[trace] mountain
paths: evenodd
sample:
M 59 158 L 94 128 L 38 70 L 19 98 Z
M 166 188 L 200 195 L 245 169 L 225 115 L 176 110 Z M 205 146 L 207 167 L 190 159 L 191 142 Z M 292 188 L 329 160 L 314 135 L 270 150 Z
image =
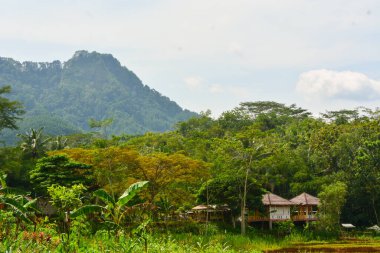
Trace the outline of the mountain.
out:
M 122 66 L 119 61 L 109 54 L 101 54 L 96 52 L 78 51 L 66 62 L 54 61 L 50 63 L 19 62 L 9 58 L 0 58 L 0 86 L 11 85 L 12 93 L 8 97 L 13 100 L 17 100 L 23 103 L 27 112 L 22 122 L 19 123 L 21 132 L 31 127 L 45 126 L 45 132 L 52 134 L 68 134 L 89 130 L 88 121 L 91 117 L 97 120 L 112 118 L 113 122 L 107 132 L 114 134 L 139 134 L 148 131 L 160 132 L 171 129 L 176 122 L 188 119 L 196 114 L 187 110 L 183 110 L 179 105 L 143 83 L 133 72 Z M 14 134 L 7 131 L 1 139 L 9 139 L 9 135 Z

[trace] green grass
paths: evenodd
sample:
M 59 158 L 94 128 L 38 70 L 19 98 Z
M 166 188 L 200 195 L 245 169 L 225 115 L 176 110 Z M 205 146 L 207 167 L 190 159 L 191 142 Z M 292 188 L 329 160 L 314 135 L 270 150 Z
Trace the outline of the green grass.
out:
M 192 224 L 188 224 L 183 228 L 177 227 L 171 231 L 152 228 L 143 236 L 147 239 L 148 252 L 153 253 L 157 252 L 170 253 L 174 252 L 183 253 L 197 252 L 211 253 L 228 252 L 226 253 L 245 252 L 263 252 L 273 250 L 280 250 L 286 248 L 296 248 L 304 251 L 323 252 L 323 248 L 347 249 L 363 247 L 369 247 L 380 248 L 380 237 L 366 236 L 359 236 L 349 239 L 339 240 L 335 239 L 325 240 L 301 231 L 294 230 L 292 234 L 283 236 L 267 231 L 250 229 L 246 236 L 239 235 L 238 231 L 221 228 L 215 225 L 206 226 L 202 225 L 197 226 L 193 224 L 189 232 L 188 228 Z M 57 234 L 53 223 L 47 223 L 42 226 L 37 228 L 37 233 L 22 231 L 16 234 L 14 230 L 7 236 L 0 238 L 0 252 L 79 252 L 132 252 L 144 252 L 145 246 L 143 237 L 136 235 L 131 235 L 130 231 L 125 234 L 120 234 L 118 239 L 115 235 L 104 230 L 100 230 L 93 234 L 87 230 L 84 222 L 79 230 L 79 225 L 73 226 L 72 234 L 69 242 L 65 236 Z M 33 231 L 30 226 L 29 231 Z

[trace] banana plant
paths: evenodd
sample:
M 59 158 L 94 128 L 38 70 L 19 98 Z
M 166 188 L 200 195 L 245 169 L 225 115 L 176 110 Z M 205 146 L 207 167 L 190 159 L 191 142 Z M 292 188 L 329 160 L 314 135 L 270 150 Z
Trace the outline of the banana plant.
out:
M 27 223 L 32 223 L 32 220 L 28 216 L 28 209 L 35 209 L 35 204 L 37 199 L 30 200 L 25 197 L 24 198 L 25 192 L 21 190 L 16 188 L 8 187 L 6 183 L 6 174 L 0 175 L 0 182 L 1 186 L 0 191 L 0 203 L 1 205 L 9 207 L 18 220 L 21 220 Z
M 106 218 L 105 223 L 109 226 L 115 227 L 117 231 L 118 230 L 123 219 L 125 214 L 125 207 L 134 196 L 139 192 L 147 185 L 148 181 L 141 181 L 133 184 L 117 199 L 112 196 L 103 189 L 99 189 L 92 194 L 102 200 L 105 204 L 104 206 L 98 205 L 89 205 L 83 206 L 72 213 L 71 216 L 73 218 L 83 215 L 90 214 L 90 213 L 99 212 L 103 213 L 105 218 Z

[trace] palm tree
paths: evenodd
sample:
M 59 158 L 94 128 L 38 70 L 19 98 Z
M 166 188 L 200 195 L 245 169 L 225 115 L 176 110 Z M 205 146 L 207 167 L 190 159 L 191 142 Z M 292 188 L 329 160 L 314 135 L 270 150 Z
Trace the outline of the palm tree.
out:
M 68 139 L 60 135 L 61 136 L 57 136 L 54 140 L 55 141 L 52 141 L 51 149 L 54 150 L 61 150 L 67 147 L 67 143 Z
M 33 158 L 37 158 L 43 155 L 46 149 L 46 145 L 50 139 L 50 138 L 43 139 L 43 127 L 40 128 L 36 130 L 31 128 L 29 133 L 28 131 L 24 134 L 17 134 L 17 136 L 21 138 L 22 142 L 20 146 L 24 153 L 31 156 Z

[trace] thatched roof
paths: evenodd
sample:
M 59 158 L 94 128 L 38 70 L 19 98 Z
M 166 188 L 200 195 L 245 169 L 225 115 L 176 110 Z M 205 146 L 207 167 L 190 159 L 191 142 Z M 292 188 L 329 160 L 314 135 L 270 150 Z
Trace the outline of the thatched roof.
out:
M 342 224 L 341 223 L 342 227 L 347 228 L 354 228 L 356 227 L 352 224 Z
M 213 210 L 213 209 L 210 205 L 206 206 L 208 205 L 199 205 L 194 207 L 191 209 L 195 211 L 208 210 Z
M 313 196 L 309 194 L 304 192 L 297 196 L 291 199 L 290 201 L 295 203 L 299 205 L 319 205 L 319 198 Z
M 194 207 L 190 210 L 195 211 L 230 211 L 230 208 L 226 205 L 199 205 Z
M 380 227 L 377 225 L 375 225 L 371 227 L 366 228 L 369 230 L 374 230 L 378 232 L 380 231 Z
M 277 195 L 272 193 L 268 193 L 264 195 L 263 196 L 262 201 L 264 205 L 277 206 L 289 206 L 294 205 L 296 204 L 292 202 Z

